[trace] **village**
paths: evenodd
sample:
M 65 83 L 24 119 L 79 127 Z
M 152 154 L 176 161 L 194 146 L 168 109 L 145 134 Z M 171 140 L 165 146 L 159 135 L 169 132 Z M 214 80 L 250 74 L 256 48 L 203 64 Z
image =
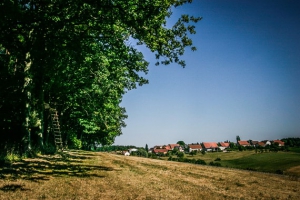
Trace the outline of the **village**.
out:
M 261 141 L 247 140 L 239 140 L 235 143 L 229 141 L 219 142 L 206 142 L 198 143 L 184 144 L 184 142 L 180 141 L 175 144 L 160 145 L 156 145 L 153 147 L 148 149 L 146 148 L 147 153 L 150 153 L 158 155 L 167 155 L 169 151 L 170 152 L 175 151 L 187 153 L 208 152 L 227 152 L 234 149 L 239 150 L 243 150 L 250 149 L 248 150 L 261 149 L 268 148 L 272 146 L 279 147 L 283 147 L 285 146 L 285 142 L 277 139 L 278 140 L 265 140 Z M 133 154 L 138 151 L 138 148 L 131 148 L 129 149 L 118 152 L 126 156 Z

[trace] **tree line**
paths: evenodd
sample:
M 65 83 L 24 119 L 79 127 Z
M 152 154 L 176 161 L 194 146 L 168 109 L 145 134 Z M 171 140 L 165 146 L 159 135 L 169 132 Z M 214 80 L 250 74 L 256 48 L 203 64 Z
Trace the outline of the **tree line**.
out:
M 50 114 L 54 109 L 59 113 L 62 136 L 65 145 L 71 148 L 91 149 L 95 143 L 111 145 L 116 137 L 122 134 L 122 128 L 126 126 L 124 121 L 127 117 L 125 108 L 120 106 L 124 94 L 128 91 L 149 82 L 144 76 L 148 71 L 148 63 L 144 58 L 143 54 L 138 50 L 137 45 L 144 45 L 156 55 L 157 64 L 164 64 L 177 63 L 184 68 L 185 63 L 181 58 L 187 47 L 196 50 L 189 35 L 196 33 L 194 24 L 202 18 L 186 15 L 182 15 L 173 26 L 166 26 L 167 20 L 172 14 L 172 10 L 192 1 L 188 0 L 86 0 L 3 0 L 0 4 L 0 113 L 0 150 L 1 154 L 13 152 L 23 155 L 39 152 L 46 153 L 55 149 L 53 134 L 50 121 Z

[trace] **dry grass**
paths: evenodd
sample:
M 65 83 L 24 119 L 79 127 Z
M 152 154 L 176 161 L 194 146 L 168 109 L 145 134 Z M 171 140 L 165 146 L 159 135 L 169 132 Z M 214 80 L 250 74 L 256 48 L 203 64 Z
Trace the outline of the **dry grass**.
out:
M 134 157 L 128 157 L 103 153 L 79 152 L 70 152 L 70 155 L 66 160 L 59 157 L 42 157 L 38 159 L 29 159 L 22 162 L 0 168 L 0 199 L 85 199 L 89 200 L 96 199 L 191 199 L 299 199 L 300 195 L 300 182 L 298 178 L 279 175 L 205 166 Z

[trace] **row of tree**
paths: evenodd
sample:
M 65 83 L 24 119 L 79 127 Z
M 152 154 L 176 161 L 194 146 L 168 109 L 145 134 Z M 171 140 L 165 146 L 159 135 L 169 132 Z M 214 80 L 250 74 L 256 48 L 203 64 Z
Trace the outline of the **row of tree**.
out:
M 128 91 L 149 82 L 142 76 L 148 72 L 148 63 L 134 45 L 144 45 L 157 55 L 158 64 L 167 64 L 174 62 L 184 67 L 185 63 L 179 58 L 184 54 L 186 46 L 195 50 L 189 35 L 195 33 L 195 28 L 193 24 L 201 19 L 186 15 L 181 16 L 175 24 L 170 28 L 166 26 L 167 19 L 172 16 L 172 9 L 190 2 L 191 0 L 67 0 L 3 0 L 0 4 L 0 120 L 0 152 L 5 153 L 13 151 L 21 154 L 38 151 L 45 152 L 54 145 L 54 141 L 49 124 L 49 115 L 52 109 L 56 109 L 60 115 L 61 128 L 63 140 L 69 147 L 90 149 L 96 142 L 102 144 L 112 144 L 116 136 L 122 134 L 121 129 L 125 126 L 126 112 L 120 105 L 123 95 Z

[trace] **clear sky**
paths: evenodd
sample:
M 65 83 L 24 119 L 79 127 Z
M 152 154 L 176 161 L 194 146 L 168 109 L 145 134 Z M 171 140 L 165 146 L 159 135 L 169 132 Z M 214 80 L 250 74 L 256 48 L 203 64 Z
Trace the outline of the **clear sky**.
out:
M 114 145 L 133 145 L 142 147 L 173 143 L 182 140 L 186 143 L 207 142 L 220 142 L 226 140 L 234 141 L 238 134 L 242 140 L 267 140 L 280 139 L 286 137 L 300 137 L 300 0 L 195 0 L 193 3 L 177 9 L 173 9 L 174 15 L 169 22 L 174 23 L 175 19 L 184 13 L 196 16 L 202 16 L 203 20 L 197 23 L 197 34 L 192 36 L 193 42 L 197 48 L 196 52 L 187 51 L 183 58 L 187 65 L 184 69 L 175 64 L 164 66 L 155 66 L 154 56 L 148 51 L 139 47 L 150 64 L 147 77 L 150 83 L 125 94 L 121 105 L 126 108 L 129 117 L 126 121 L 127 127 L 123 129 L 123 135 L 116 138 Z

